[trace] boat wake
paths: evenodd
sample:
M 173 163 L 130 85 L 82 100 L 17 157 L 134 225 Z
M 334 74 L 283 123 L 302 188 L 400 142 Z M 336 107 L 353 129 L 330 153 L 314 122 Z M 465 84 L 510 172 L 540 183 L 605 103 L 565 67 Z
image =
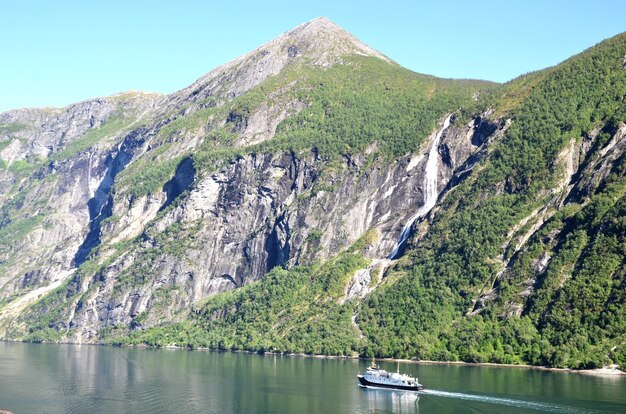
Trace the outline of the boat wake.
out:
M 471 394 L 452 392 L 430 389 L 426 389 L 419 392 L 423 395 L 432 395 L 442 397 L 489 403 L 509 406 L 537 411 L 570 414 L 600 414 L 605 412 L 595 410 L 548 403 L 489 396 L 490 395 Z

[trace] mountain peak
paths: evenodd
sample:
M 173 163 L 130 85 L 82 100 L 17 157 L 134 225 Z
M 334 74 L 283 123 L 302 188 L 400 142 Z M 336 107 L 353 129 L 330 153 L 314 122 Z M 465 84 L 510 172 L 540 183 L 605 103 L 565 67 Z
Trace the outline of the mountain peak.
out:
M 298 63 L 321 67 L 325 67 L 344 62 L 344 57 L 350 55 L 372 56 L 390 62 L 389 58 L 365 44 L 335 23 L 325 17 L 319 17 L 302 24 L 284 33 L 256 49 L 226 64 L 216 68 L 199 79 L 194 84 L 178 93 L 187 96 L 191 93 L 196 99 L 214 95 L 231 96 L 237 96 L 262 82 L 269 77 L 277 74 L 286 67 Z
M 326 17 L 319 17 L 300 25 L 278 37 L 260 48 L 261 49 L 273 46 L 284 45 L 290 43 L 292 57 L 297 52 L 313 60 L 313 63 L 325 66 L 334 63 L 343 56 L 353 54 L 371 56 L 390 61 L 387 57 L 366 45 L 357 38 Z
M 349 33 L 326 17 L 318 17 L 303 23 L 288 31 L 283 34 L 290 37 L 307 36 L 325 34 L 340 34 L 342 37 L 346 35 L 352 36 Z

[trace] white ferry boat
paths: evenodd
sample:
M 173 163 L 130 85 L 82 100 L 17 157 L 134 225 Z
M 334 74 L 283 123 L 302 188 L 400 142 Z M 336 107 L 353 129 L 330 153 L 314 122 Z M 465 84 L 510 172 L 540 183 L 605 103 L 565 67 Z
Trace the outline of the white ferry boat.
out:
M 357 375 L 360 387 L 390 389 L 410 391 L 418 391 L 424 389 L 424 386 L 420 384 L 416 378 L 398 372 L 394 373 L 387 372 L 374 363 L 369 367 L 368 367 L 365 373 Z

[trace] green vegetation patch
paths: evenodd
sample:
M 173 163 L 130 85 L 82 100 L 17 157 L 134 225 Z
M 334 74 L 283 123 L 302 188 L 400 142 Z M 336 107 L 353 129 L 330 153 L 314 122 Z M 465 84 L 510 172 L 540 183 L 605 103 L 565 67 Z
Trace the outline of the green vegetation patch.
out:
M 0 135 L 5 135 L 10 136 L 15 133 L 23 130 L 27 128 L 27 125 L 19 123 L 11 123 L 7 124 L 0 124 Z
M 350 57 L 346 65 L 336 65 L 326 70 L 307 68 L 300 69 L 302 79 L 292 91 L 294 98 L 309 105 L 304 110 L 284 120 L 279 126 L 275 138 L 271 141 L 260 145 L 258 151 L 296 151 L 315 148 L 322 157 L 360 153 L 376 141 L 380 156 L 391 158 L 416 150 L 426 137 L 431 133 L 446 114 L 457 110 L 464 104 L 472 101 L 472 95 L 477 89 L 492 87 L 487 83 L 445 80 L 416 74 L 398 66 L 371 57 Z
M 86 150 L 92 147 L 96 144 L 104 140 L 120 135 L 137 121 L 133 118 L 125 117 L 121 115 L 116 115 L 104 122 L 100 127 L 88 130 L 79 138 L 70 142 L 60 151 L 52 154 L 50 158 L 53 160 L 67 159 L 78 153 Z
M 37 216 L 26 217 L 18 219 L 0 227 L 0 254 L 6 254 L 11 249 L 13 244 L 20 241 L 40 224 L 45 216 L 43 215 L 35 215 Z

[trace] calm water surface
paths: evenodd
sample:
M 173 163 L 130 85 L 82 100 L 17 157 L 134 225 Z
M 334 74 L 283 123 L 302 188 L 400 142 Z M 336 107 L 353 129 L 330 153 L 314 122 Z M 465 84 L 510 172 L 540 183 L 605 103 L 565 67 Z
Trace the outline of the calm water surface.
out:
M 400 370 L 418 377 L 429 389 L 419 395 L 364 389 L 357 386 L 356 374 L 368 365 L 365 361 L 286 357 L 197 351 L 149 350 L 88 346 L 0 343 L 0 408 L 19 413 L 252 413 L 385 413 L 392 412 L 429 414 L 434 413 L 626 413 L 626 378 L 603 377 L 511 368 L 400 364 Z M 395 363 L 383 364 L 389 370 L 395 370 Z

